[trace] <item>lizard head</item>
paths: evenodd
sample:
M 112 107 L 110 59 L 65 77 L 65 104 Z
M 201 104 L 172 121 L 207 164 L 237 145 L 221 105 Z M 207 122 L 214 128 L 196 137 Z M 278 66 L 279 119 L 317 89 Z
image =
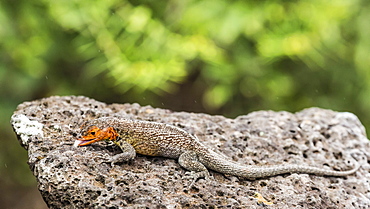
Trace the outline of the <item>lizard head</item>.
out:
M 82 127 L 81 126 L 82 130 L 81 138 L 77 140 L 76 139 L 75 146 L 83 146 L 88 145 L 94 143 L 98 141 L 107 140 L 115 141 L 119 135 L 118 134 L 113 127 L 107 127 L 102 129 L 94 125 L 87 127 Z

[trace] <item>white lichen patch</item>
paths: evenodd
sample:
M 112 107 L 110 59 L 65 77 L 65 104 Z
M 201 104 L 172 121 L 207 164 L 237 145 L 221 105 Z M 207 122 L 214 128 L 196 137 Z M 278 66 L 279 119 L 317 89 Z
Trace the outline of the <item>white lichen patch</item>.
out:
M 43 124 L 42 124 L 37 121 L 32 121 L 26 116 L 22 114 L 16 115 L 18 114 L 14 114 L 11 118 L 11 122 L 13 125 L 15 132 L 20 136 L 22 143 L 22 144 L 27 146 L 29 141 L 30 136 L 38 136 L 43 137 L 43 133 L 42 128 L 43 130 Z

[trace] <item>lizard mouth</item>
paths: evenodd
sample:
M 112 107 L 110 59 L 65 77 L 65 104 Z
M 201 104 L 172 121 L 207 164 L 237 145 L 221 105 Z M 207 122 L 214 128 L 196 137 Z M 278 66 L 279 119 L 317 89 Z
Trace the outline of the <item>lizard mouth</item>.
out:
M 109 127 L 102 129 L 99 128 L 95 126 L 93 126 L 89 128 L 88 131 L 84 132 L 81 138 L 76 140 L 74 144 L 75 147 L 88 145 L 99 141 L 106 140 L 110 140 L 114 141 L 119 136 L 117 132 L 115 131 L 113 127 Z

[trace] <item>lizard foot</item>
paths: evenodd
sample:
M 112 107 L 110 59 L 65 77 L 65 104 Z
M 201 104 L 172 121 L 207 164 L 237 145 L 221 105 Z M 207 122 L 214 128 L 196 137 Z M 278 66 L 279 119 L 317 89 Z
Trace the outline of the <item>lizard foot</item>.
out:
M 108 158 L 109 157 L 104 158 L 104 160 L 106 163 L 110 163 L 112 168 L 115 164 L 121 162 L 126 162 L 133 159 L 136 156 L 133 156 L 129 153 L 119 153 L 121 154 L 117 154 Z
M 184 179 L 190 179 L 192 180 L 190 184 L 187 187 L 187 188 L 191 188 L 199 178 L 203 178 L 207 181 L 208 181 L 212 178 L 211 177 L 208 171 L 202 171 L 198 172 L 193 171 L 189 172 L 186 172 L 186 176 L 182 177 Z

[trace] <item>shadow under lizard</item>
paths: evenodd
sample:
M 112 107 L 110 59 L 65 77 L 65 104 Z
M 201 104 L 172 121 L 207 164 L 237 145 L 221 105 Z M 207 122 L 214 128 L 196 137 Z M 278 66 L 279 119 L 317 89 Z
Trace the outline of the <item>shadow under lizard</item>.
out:
M 81 133 L 82 137 L 76 141 L 74 146 L 84 146 L 102 140 L 110 140 L 119 147 L 124 152 L 113 157 L 113 161 L 127 161 L 135 157 L 136 153 L 151 156 L 159 156 L 178 159 L 179 164 L 184 168 L 190 171 L 195 172 L 192 184 L 200 177 L 209 178 L 209 173 L 207 168 L 221 173 L 252 179 L 273 176 L 286 173 L 305 173 L 326 176 L 346 176 L 355 173 L 361 165 L 357 164 L 353 169 L 346 171 L 337 171 L 309 166 L 293 164 L 285 164 L 270 166 L 261 166 L 241 165 L 226 159 L 205 146 L 194 136 L 184 130 L 172 125 L 161 123 L 135 120 L 112 118 L 114 117 L 105 117 L 92 120 L 85 123 L 82 127 Z

